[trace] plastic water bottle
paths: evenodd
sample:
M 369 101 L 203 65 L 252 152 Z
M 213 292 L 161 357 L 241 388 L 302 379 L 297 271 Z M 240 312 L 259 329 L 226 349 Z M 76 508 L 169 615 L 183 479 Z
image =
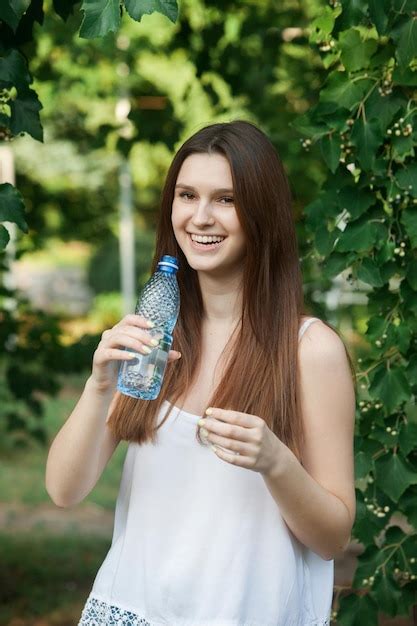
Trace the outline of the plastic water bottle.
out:
M 175 257 L 164 255 L 158 263 L 157 269 L 145 285 L 136 304 L 135 313 L 153 322 L 155 326 L 149 331 L 152 336 L 160 340 L 158 345 L 147 355 L 138 353 L 136 358 L 121 363 L 119 370 L 117 388 L 121 393 L 136 398 L 150 400 L 157 398 L 160 391 L 173 338 L 172 333 L 178 317 L 180 305 L 180 296 L 176 273 L 179 266 L 178 261 Z

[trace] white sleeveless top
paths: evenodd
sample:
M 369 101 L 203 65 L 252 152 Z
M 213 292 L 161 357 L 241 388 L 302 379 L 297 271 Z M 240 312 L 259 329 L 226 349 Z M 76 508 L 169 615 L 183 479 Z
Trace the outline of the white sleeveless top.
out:
M 95 579 L 91 593 L 83 610 L 79 626 L 266 626 L 329 626 L 333 586 L 333 561 L 326 561 L 299 542 L 288 528 L 260 473 L 229 464 L 218 457 L 209 447 L 199 444 L 195 437 L 198 420 L 202 417 L 173 407 L 170 416 L 158 432 L 158 442 L 141 445 L 129 442 L 116 507 L 112 545 Z M 309 318 L 300 327 L 300 338 L 305 330 L 316 318 Z M 158 419 L 162 420 L 168 404 L 165 400 Z

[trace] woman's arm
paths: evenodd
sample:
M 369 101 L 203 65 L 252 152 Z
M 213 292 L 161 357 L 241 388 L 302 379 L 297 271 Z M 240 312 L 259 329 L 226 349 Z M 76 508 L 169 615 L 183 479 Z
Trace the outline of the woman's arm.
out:
M 354 481 L 353 441 L 355 411 L 355 395 L 351 372 L 343 343 L 337 335 L 324 324 L 316 322 L 305 333 L 299 345 L 299 364 L 302 418 L 305 431 L 305 444 L 302 455 L 302 465 L 284 444 L 275 465 L 267 475 L 263 474 L 264 480 L 289 528 L 299 541 L 329 561 L 343 551 L 348 545 L 356 511 Z
M 49 450 L 46 468 L 46 489 L 51 498 L 56 505 L 62 507 L 72 506 L 82 501 L 92 490 L 119 442 L 114 436 L 106 424 L 106 419 L 112 409 L 119 392 L 100 390 L 90 376 L 86 382 L 83 392 L 76 406 L 69 417 L 56 436 Z

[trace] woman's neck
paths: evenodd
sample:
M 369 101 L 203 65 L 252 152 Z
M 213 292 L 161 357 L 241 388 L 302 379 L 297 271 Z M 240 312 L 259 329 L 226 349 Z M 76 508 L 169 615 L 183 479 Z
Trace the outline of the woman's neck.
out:
M 240 286 L 241 278 L 225 279 L 221 281 L 214 280 L 209 277 L 200 275 L 199 278 L 204 307 L 204 320 L 207 325 L 234 325 L 240 319 L 242 311 L 242 291 Z

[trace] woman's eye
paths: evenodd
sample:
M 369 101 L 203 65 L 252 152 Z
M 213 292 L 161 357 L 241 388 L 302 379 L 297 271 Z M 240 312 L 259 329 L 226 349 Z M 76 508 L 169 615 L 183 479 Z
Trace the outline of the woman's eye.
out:
M 195 198 L 195 196 L 192 192 L 188 192 L 184 191 L 179 193 L 179 197 L 187 200 L 191 200 Z M 222 203 L 232 204 L 234 201 L 233 197 L 220 197 L 218 201 Z

